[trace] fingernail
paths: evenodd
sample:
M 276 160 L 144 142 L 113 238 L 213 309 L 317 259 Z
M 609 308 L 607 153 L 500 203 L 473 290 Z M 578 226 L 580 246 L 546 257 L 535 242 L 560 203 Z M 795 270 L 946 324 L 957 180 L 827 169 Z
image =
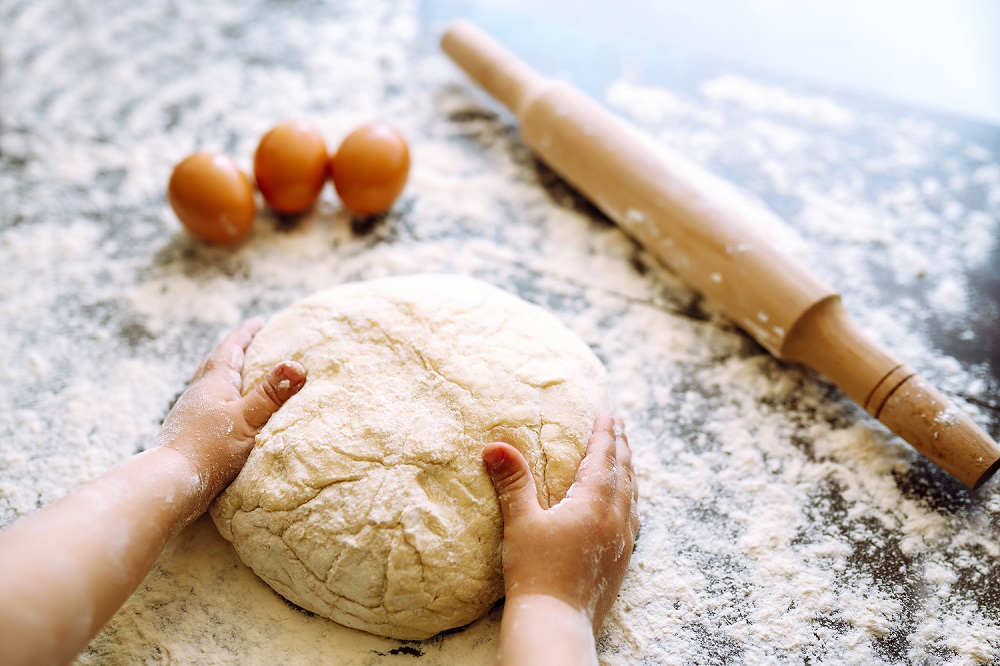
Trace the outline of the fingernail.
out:
M 281 386 L 287 387 L 293 385 L 298 385 L 304 383 L 306 376 L 306 372 L 305 368 L 295 361 L 283 361 L 277 367 L 277 373 L 281 380 Z
M 505 459 L 505 451 L 501 448 L 497 447 L 486 450 L 483 455 L 484 464 L 491 468 L 495 468 L 501 465 Z

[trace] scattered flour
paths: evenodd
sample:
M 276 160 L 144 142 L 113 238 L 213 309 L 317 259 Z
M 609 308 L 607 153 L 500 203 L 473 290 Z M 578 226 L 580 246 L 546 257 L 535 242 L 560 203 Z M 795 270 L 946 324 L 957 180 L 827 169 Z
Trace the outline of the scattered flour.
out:
M 148 445 L 169 407 L 204 354 L 238 319 L 275 312 L 302 295 L 348 281 L 431 270 L 474 275 L 545 306 L 589 342 L 608 367 L 618 411 L 626 418 L 641 487 L 643 527 L 628 577 L 597 643 L 603 664 L 989 663 L 1000 656 L 1000 494 L 995 483 L 969 494 L 808 372 L 776 362 L 533 159 L 510 123 L 437 52 L 412 0 L 343 0 L 335 3 L 113 2 L 84 5 L 14 0 L 1 5 L 0 248 L 0 524 L 7 524 Z M 789 231 L 802 240 L 795 253 L 843 293 L 852 315 L 995 434 L 998 388 L 980 340 L 996 336 L 996 309 L 972 287 L 995 263 L 1000 177 L 996 147 L 928 120 L 855 109 L 839 101 L 727 74 L 684 93 L 624 75 L 607 90 L 606 101 L 663 144 L 740 183 L 772 207 Z M 348 630 L 288 606 L 242 565 L 208 521 L 201 520 L 173 541 L 143 585 L 82 656 L 81 663 L 386 663 L 487 664 L 495 654 L 499 609 L 465 630 L 420 643 L 399 643 Z M 315 121 L 333 143 L 357 123 L 380 116 L 410 137 L 415 169 L 407 191 L 392 212 L 376 222 L 351 221 L 328 188 L 316 211 L 292 223 L 262 212 L 252 237 L 236 248 L 209 248 L 186 237 L 164 203 L 163 188 L 173 163 L 196 148 L 224 148 L 245 164 L 267 126 L 293 114 Z M 979 357 L 963 364 L 940 351 L 941 340 Z

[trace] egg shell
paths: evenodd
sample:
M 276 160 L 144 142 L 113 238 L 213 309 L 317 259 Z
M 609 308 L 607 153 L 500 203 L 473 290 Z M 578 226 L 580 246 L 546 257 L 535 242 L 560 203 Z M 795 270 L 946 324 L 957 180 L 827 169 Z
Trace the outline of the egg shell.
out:
M 312 207 L 318 198 L 326 181 L 328 156 L 326 144 L 319 130 L 311 124 L 302 120 L 288 120 L 274 127 L 262 137 L 254 156 L 254 173 L 258 187 L 263 197 L 275 211 L 285 214 L 295 214 L 304 212 Z
M 256 207 L 252 183 L 246 174 L 230 156 L 217 152 L 206 151 L 193 154 L 183 160 L 175 167 L 168 184 L 168 200 L 176 215 L 188 232 L 199 239 L 212 243 L 232 243 L 244 238 L 251 230 L 255 219 Z
M 410 155 L 406 140 L 398 130 L 384 123 L 370 123 L 362 126 L 351 132 L 343 141 L 330 161 L 330 174 L 338 195 L 345 207 L 355 213 L 367 215 L 381 213 L 389 209 L 405 188 L 410 168 Z

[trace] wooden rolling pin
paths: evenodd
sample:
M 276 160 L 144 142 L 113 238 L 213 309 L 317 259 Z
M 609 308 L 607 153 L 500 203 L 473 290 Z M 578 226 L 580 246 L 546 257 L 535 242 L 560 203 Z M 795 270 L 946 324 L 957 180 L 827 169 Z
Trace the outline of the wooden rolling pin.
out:
M 803 266 L 774 248 L 754 221 L 772 214 L 739 195 L 735 189 L 680 157 L 652 145 L 635 130 L 572 85 L 543 77 L 482 31 L 464 20 L 450 24 L 442 38 L 442 48 L 467 74 L 517 116 L 524 140 L 544 161 L 687 282 L 723 308 L 724 312 L 778 358 L 804 363 L 831 379 L 843 392 L 932 461 L 971 488 L 980 485 L 1000 466 L 1000 447 L 962 411 L 858 328 L 845 311 L 837 293 Z

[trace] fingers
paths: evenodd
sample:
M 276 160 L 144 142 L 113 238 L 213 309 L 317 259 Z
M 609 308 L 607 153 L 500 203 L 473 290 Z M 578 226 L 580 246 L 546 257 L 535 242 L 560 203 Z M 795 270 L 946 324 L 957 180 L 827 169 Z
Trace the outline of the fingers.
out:
M 638 498 L 638 488 L 632 462 L 632 454 L 624 427 L 624 421 L 620 418 L 615 418 L 613 431 L 615 436 L 616 446 L 616 463 L 620 470 L 627 476 L 628 486 L 631 491 L 631 498 L 634 503 Z
M 254 318 L 245 322 L 232 331 L 209 355 L 195 373 L 192 381 L 196 381 L 211 373 L 222 373 L 225 380 L 233 384 L 237 390 L 241 389 L 241 373 L 245 357 L 245 350 L 255 335 L 263 326 L 264 320 L 260 318 Z
M 573 485 L 574 493 L 589 492 L 603 498 L 609 498 L 613 495 L 617 482 L 616 474 L 617 454 L 617 445 L 615 433 L 615 422 L 613 418 L 605 415 L 597 418 L 588 446 L 586 454 L 579 467 Z
M 617 494 L 617 499 L 620 507 L 628 516 L 633 538 L 637 535 L 639 527 L 638 502 L 638 487 L 632 463 L 632 455 L 624 429 L 624 422 L 619 418 L 614 419 L 614 430 L 616 442 L 616 461 L 620 474 L 624 476 L 624 483 Z
M 255 431 L 259 431 L 263 427 L 274 412 L 301 389 L 305 382 L 306 372 L 302 365 L 293 361 L 284 361 L 273 368 L 265 379 L 257 387 L 242 398 L 241 403 L 242 414 L 246 423 Z
M 623 419 L 601 416 L 596 421 L 586 455 L 580 465 L 572 489 L 574 493 L 582 493 L 591 500 L 615 507 L 615 512 L 623 520 L 627 520 L 633 536 L 638 530 L 639 522 L 637 505 L 638 490 L 632 463 L 632 454 L 625 434 Z
M 535 484 L 527 463 L 522 454 L 511 445 L 500 442 L 486 444 L 482 454 L 484 465 L 492 480 L 497 493 L 505 526 L 531 511 L 540 511 Z

